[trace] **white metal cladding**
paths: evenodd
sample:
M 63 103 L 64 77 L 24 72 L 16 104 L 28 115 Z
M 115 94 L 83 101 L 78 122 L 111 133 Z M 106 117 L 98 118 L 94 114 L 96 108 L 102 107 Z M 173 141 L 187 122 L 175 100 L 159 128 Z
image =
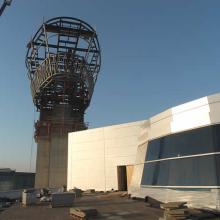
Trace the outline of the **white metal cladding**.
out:
M 136 173 L 143 172 L 145 160 L 140 161 L 141 153 L 145 150 L 147 153 L 148 141 L 160 138 L 168 135 L 208 126 L 220 123 L 220 94 L 216 94 L 193 101 L 184 104 L 167 110 L 149 119 L 149 125 L 145 127 L 145 139 L 142 134 L 141 143 L 146 143 L 139 146 L 137 153 L 136 162 L 132 179 L 132 183 L 129 192 L 134 196 L 140 197 L 151 196 L 163 202 L 176 201 L 188 201 L 190 206 L 201 207 L 199 208 L 206 206 L 212 208 L 220 209 L 220 196 L 219 189 L 213 189 L 220 187 L 215 185 L 213 186 L 166 186 L 141 185 L 141 179 L 142 175 Z M 211 155 L 218 155 L 220 152 L 210 152 L 212 153 L 185 156 L 181 157 L 166 158 L 153 161 L 147 161 L 148 164 L 156 161 L 165 161 L 196 157 L 205 157 Z M 176 188 L 183 188 L 188 190 L 181 190 Z M 203 188 L 203 190 L 198 190 L 198 188 Z M 200 198 L 206 198 L 205 200 Z
M 117 125 L 77 132 L 69 133 L 68 154 L 68 189 L 76 187 L 83 189 L 93 188 L 97 190 L 105 190 L 118 189 L 117 176 L 117 166 L 135 164 L 136 153 L 138 145 L 138 139 L 141 129 L 141 125 L 146 121 L 139 121 L 135 122 Z
M 192 101 L 186 103 L 169 109 L 161 113 L 154 116 L 149 119 L 149 131 L 147 140 L 149 140 L 168 135 L 174 133 L 188 130 L 199 127 L 203 127 L 212 124 L 216 124 L 220 123 L 220 93 L 216 94 L 205 97 Z

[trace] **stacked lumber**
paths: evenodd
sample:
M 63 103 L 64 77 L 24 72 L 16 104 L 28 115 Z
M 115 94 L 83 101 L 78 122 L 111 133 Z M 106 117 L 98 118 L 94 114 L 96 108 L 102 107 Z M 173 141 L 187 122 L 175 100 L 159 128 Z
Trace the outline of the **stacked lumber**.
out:
M 98 213 L 96 209 L 89 207 L 80 207 L 76 208 L 70 208 L 70 213 L 71 217 L 75 220 L 85 220 L 90 218 L 91 217 L 96 217 Z
M 186 202 L 168 202 L 170 203 L 162 204 L 161 203 L 160 207 L 165 210 L 164 213 L 164 217 L 159 219 L 163 220 L 183 220 L 188 218 L 189 216 L 188 207 L 187 209 Z
M 159 220 L 183 220 L 187 219 L 194 220 L 203 219 L 207 219 L 215 217 L 219 217 L 219 212 L 203 210 L 197 209 L 189 208 L 185 205 L 188 203 L 184 202 L 168 202 L 170 203 L 162 204 L 160 206 L 163 210 L 164 208 L 164 214 L 163 218 L 159 218 Z

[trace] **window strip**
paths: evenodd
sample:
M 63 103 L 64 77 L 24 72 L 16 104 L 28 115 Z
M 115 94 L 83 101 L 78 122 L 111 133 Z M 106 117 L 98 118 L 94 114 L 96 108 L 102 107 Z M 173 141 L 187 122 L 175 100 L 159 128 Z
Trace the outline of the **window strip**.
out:
M 141 185 L 141 187 L 146 188 L 172 188 L 170 189 L 177 188 L 184 189 L 184 188 L 188 189 L 192 188 L 190 189 L 220 189 L 220 186 L 167 186 L 151 185 Z
M 213 155 L 219 155 L 220 153 L 220 152 L 214 152 L 210 153 L 199 154 L 193 155 L 181 156 L 168 158 L 153 160 L 143 162 L 145 163 L 149 163 L 163 161 L 171 160 L 182 159 L 186 158 L 199 157 Z

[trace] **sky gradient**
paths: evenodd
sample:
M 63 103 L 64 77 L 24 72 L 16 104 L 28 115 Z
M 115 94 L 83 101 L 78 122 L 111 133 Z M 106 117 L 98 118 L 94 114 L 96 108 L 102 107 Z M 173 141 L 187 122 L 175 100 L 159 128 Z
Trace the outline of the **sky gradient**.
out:
M 0 20 L 0 123 L 0 167 L 8 167 L 23 171 L 35 171 L 36 146 L 33 141 L 33 124 L 37 117 L 31 96 L 25 63 L 26 44 L 44 21 L 57 16 L 67 16 L 79 18 L 93 26 L 97 31 L 102 51 L 102 66 L 90 107 L 86 110 L 86 121 L 89 122 L 91 128 L 114 124 L 146 119 L 168 108 L 220 91 L 220 0 L 112 0 L 108 1 L 100 0 L 13 0 L 12 5 L 6 9 Z M 31 145 L 34 149 L 30 166 Z

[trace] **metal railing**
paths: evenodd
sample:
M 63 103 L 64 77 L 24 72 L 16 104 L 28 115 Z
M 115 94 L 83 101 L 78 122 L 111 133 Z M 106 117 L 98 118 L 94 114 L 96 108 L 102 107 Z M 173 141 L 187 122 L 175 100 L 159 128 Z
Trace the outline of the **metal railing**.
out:
M 34 98 L 36 94 L 40 92 L 40 89 L 45 87 L 50 83 L 53 78 L 53 76 L 61 74 L 67 74 L 65 75 L 71 74 L 71 69 L 75 68 L 74 69 L 74 73 L 79 74 L 86 70 L 88 71 L 90 70 L 86 67 L 89 67 L 89 65 L 86 65 L 82 60 L 78 59 L 72 60 L 68 59 L 66 55 L 60 54 L 50 54 L 37 68 L 33 76 L 31 81 L 31 85 L 32 97 Z M 70 61 L 72 62 L 70 65 Z

